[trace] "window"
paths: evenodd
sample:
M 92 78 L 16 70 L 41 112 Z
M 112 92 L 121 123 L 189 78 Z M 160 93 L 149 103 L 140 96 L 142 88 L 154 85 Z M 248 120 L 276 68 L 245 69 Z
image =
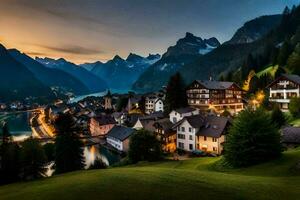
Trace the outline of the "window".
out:
M 177 130 L 180 131 L 180 127 L 178 125 Z
M 192 150 L 193 150 L 193 144 L 189 144 L 189 149 Z
M 207 139 L 206 135 L 205 137 L 204 135 L 204 141 L 208 140 Z
M 173 117 L 173 122 L 176 123 L 177 122 L 177 118 L 175 117 Z
M 212 138 L 213 143 L 214 142 L 217 142 L 217 138 Z
M 180 149 L 184 149 L 184 143 L 179 142 L 178 145 Z
M 178 138 L 181 139 L 185 139 L 185 135 L 183 134 L 178 134 Z
M 189 128 L 189 132 L 192 132 L 192 128 L 190 126 Z
M 184 132 L 185 132 L 185 127 L 181 127 L 181 131 Z
M 193 140 L 193 136 L 191 135 L 189 135 L 189 140 Z
M 213 151 L 217 151 L 217 147 L 213 147 Z

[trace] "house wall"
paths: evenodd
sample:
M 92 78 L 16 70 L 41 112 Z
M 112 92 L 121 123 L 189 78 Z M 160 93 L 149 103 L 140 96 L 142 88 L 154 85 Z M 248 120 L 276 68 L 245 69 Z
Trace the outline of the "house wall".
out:
M 162 100 L 159 100 L 155 102 L 154 110 L 155 112 L 164 111 L 164 105 Z
M 300 95 L 300 85 L 294 83 L 284 78 L 281 78 L 274 84 L 270 87 L 269 88 L 269 101 L 278 103 L 283 111 L 287 111 L 289 107 L 290 99 L 293 97 L 299 97 Z
M 194 128 L 185 120 L 182 124 L 177 127 L 177 148 L 182 149 L 186 151 L 192 151 L 196 149 L 196 140 L 195 133 L 199 130 Z M 184 146 L 182 147 L 181 145 L 183 144 Z M 184 138 L 181 137 L 184 135 Z
M 119 140 L 115 138 L 111 137 L 108 136 L 106 139 L 107 143 L 109 144 L 115 148 L 120 151 L 123 151 L 123 145 L 122 141 Z
M 107 134 L 109 130 L 111 130 L 114 126 L 115 124 L 99 125 L 99 124 L 93 117 L 90 122 L 90 132 L 92 136 L 103 136 Z
M 128 138 L 124 140 L 122 146 L 123 144 L 123 150 L 121 151 L 126 152 L 128 152 L 129 148 L 130 137 L 128 137 Z
M 172 111 L 169 115 L 169 119 L 172 123 L 176 123 L 183 119 L 185 117 L 195 115 L 200 114 L 200 112 L 197 108 L 195 111 L 190 112 L 181 114 L 175 111 Z
M 137 129 L 135 130 L 139 130 L 143 128 L 143 126 L 140 120 L 141 119 L 138 119 L 134 126 L 131 128 Z
M 225 137 L 223 134 L 222 136 L 218 138 L 217 137 L 215 142 L 213 141 L 213 137 L 206 137 L 206 141 L 204 136 L 197 136 L 197 149 L 207 152 L 211 153 L 220 154 L 222 153 L 223 149 L 223 144 L 221 144 L 225 142 Z

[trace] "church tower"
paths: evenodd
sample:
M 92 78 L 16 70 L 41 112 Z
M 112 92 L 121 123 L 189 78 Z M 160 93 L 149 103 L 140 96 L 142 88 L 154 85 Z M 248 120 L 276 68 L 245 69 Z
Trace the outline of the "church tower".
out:
M 112 108 L 112 96 L 110 91 L 109 89 L 107 93 L 104 97 L 105 104 L 104 105 L 105 110 L 111 110 Z

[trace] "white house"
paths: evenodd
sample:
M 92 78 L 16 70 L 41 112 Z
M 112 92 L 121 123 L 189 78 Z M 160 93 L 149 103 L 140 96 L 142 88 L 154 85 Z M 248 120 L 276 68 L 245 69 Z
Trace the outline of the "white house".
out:
M 287 111 L 289 107 L 290 99 L 293 97 L 299 97 L 300 91 L 300 76 L 297 75 L 285 74 L 278 78 L 266 87 L 269 89 L 269 101 L 278 103 L 280 107 L 283 111 Z
M 177 132 L 177 148 L 190 152 L 196 150 L 200 150 L 211 153 L 221 154 L 223 150 L 223 145 L 225 141 L 225 133 L 229 122 L 228 118 L 224 117 L 212 116 L 194 115 L 192 116 L 184 117 L 182 120 L 175 124 L 173 128 L 176 128 Z
M 116 149 L 123 152 L 127 152 L 129 149 L 129 144 L 130 136 L 134 134 L 135 130 L 134 129 L 123 126 L 115 126 L 108 132 L 106 140 L 108 144 L 109 144 Z
M 155 96 L 150 96 L 145 98 L 145 113 L 150 114 L 154 112 L 164 111 L 164 106 L 163 101 L 162 99 Z
M 176 123 L 183 119 L 185 117 L 189 116 L 196 115 L 200 114 L 200 111 L 198 109 L 190 107 L 185 107 L 187 108 L 182 108 L 171 111 L 169 115 L 169 118 L 172 123 Z

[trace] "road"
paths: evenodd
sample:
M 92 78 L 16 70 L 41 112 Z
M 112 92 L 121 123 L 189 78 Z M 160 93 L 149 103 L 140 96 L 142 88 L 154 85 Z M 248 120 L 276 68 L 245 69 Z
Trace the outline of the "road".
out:
M 31 117 L 30 122 L 34 138 L 35 137 L 41 139 L 50 138 L 54 138 L 55 134 L 54 133 L 54 128 L 49 125 L 45 122 L 45 116 L 44 111 L 42 108 L 38 110 L 35 111 L 39 111 L 34 114 L 35 115 Z M 37 120 L 36 121 L 38 125 L 39 126 L 33 126 L 33 120 Z

